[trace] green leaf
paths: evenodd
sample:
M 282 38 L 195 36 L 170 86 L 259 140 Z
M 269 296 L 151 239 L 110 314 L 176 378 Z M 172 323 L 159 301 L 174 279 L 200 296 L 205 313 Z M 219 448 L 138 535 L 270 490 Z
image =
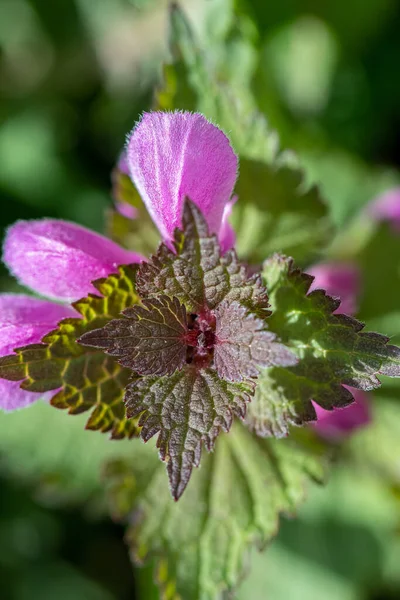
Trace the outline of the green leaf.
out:
M 261 440 L 252 435 L 240 423 L 236 423 L 231 433 L 220 437 L 214 452 L 206 457 L 201 468 L 193 474 L 192 483 L 178 503 L 171 503 L 162 472 L 156 468 L 150 472 L 136 461 L 132 466 L 136 482 L 133 507 L 129 514 L 130 527 L 128 537 L 134 561 L 140 564 L 156 558 L 156 575 L 164 599 L 213 600 L 224 597 L 225 592 L 234 590 L 243 575 L 248 550 L 254 543 L 260 548 L 276 534 L 280 512 L 293 512 L 304 497 L 304 485 L 308 479 L 321 480 L 324 474 L 323 464 L 316 454 L 291 440 Z M 112 505 L 116 508 L 126 506 L 125 477 L 119 467 L 115 481 L 110 481 Z
M 221 83 L 220 74 L 215 72 L 212 65 L 212 57 L 206 55 L 198 45 L 182 11 L 175 6 L 171 12 L 171 48 L 174 62 L 164 68 L 164 84 L 156 96 L 156 109 L 169 110 L 178 109 L 197 110 L 216 123 L 229 135 L 233 146 L 240 157 L 240 174 L 236 188 L 239 198 L 233 209 L 232 220 L 237 236 L 237 247 L 239 254 L 252 262 L 260 262 L 273 252 L 278 251 L 293 255 L 298 260 L 304 262 L 319 253 L 330 240 L 333 233 L 326 205 L 317 187 L 306 185 L 304 174 L 294 156 L 281 151 L 277 134 L 270 129 L 264 117 L 259 113 L 250 90 L 243 90 L 243 86 L 230 87 L 229 82 Z
M 302 424 L 315 419 L 316 415 L 311 399 L 327 410 L 345 406 L 353 401 L 352 393 L 341 384 L 368 391 L 381 385 L 377 375 L 400 376 L 400 349 L 387 344 L 387 337 L 374 333 L 362 332 L 363 324 L 351 317 L 332 313 L 340 303 L 327 295 L 322 289 L 308 293 L 313 278 L 295 268 L 291 259 L 277 255 L 265 262 L 264 275 L 270 294 L 270 300 L 273 312 L 269 320 L 269 327 L 300 359 L 298 365 L 284 369 L 278 367 L 264 370 L 259 377 L 255 398 L 249 407 L 247 418 L 248 425 L 260 435 L 287 435 L 289 424 Z
M 162 294 L 178 298 L 181 303 L 185 305 L 188 312 L 200 313 L 206 305 L 210 310 L 216 308 L 222 301 L 237 302 L 253 312 L 265 317 L 269 314 L 266 310 L 268 306 L 268 297 L 259 275 L 249 275 L 246 268 L 238 260 L 235 252 L 231 250 L 222 255 L 216 235 L 209 235 L 207 224 L 199 209 L 192 202 L 186 202 L 182 220 L 182 231 L 176 230 L 174 240 L 175 253 L 162 243 L 157 254 L 151 258 L 149 262 L 140 264 L 137 277 L 137 291 L 141 297 L 155 296 Z
M 232 145 L 241 156 L 257 159 L 274 158 L 279 147 L 277 134 L 269 129 L 265 119 L 257 110 L 256 103 L 247 82 L 239 87 L 235 81 L 226 81 L 226 60 L 218 72 L 215 63 L 215 47 L 212 55 L 206 53 L 197 40 L 182 9 L 177 5 L 172 5 L 170 12 L 170 39 L 171 63 L 164 65 L 162 82 L 155 94 L 154 110 L 169 110 L 182 109 L 201 112 L 210 120 L 215 122 L 229 135 Z M 225 43 L 222 49 L 226 48 Z
M 29 345 L 16 350 L 16 354 L 0 358 L 0 377 L 15 381 L 22 380 L 21 388 L 34 392 L 46 392 L 63 388 L 53 396 L 51 403 L 58 408 L 68 409 L 71 414 L 76 414 L 93 409 L 86 426 L 90 429 L 98 429 L 104 432 L 111 431 L 112 438 L 131 437 L 137 435 L 137 422 L 125 419 L 125 408 L 122 400 L 124 388 L 128 381 L 130 374 L 129 370 L 123 368 L 112 358 L 79 345 L 76 340 L 86 332 L 103 325 L 113 318 L 119 315 L 122 310 L 137 303 L 138 299 L 135 289 L 135 268 L 128 266 L 119 267 L 119 274 L 95 281 L 93 284 L 102 296 L 91 295 L 74 303 L 74 307 L 83 317 L 63 319 L 57 329 L 46 335 L 40 344 Z
M 175 500 L 179 499 L 187 485 L 194 465 L 199 467 L 203 443 L 210 452 L 214 447 L 215 441 L 221 430 L 229 432 L 234 416 L 244 417 L 247 403 L 254 390 L 254 382 L 232 383 L 221 380 L 214 369 L 198 369 L 188 364 L 184 369 L 168 377 L 153 377 L 147 376 L 138 378 L 127 386 L 125 399 L 128 416 L 133 418 L 140 415 L 141 437 L 146 441 L 159 432 L 157 445 L 160 449 L 160 458 L 167 462 L 167 469 L 172 494 Z
M 315 257 L 330 240 L 332 232 L 331 224 L 327 208 L 318 188 L 314 184 L 311 188 L 305 185 L 303 170 L 278 161 L 270 163 L 241 159 L 240 164 L 240 175 L 236 188 L 239 199 L 234 208 L 232 222 L 237 235 L 237 249 L 240 255 L 246 256 L 251 262 L 259 262 L 274 252 L 281 252 L 293 256 L 302 263 Z

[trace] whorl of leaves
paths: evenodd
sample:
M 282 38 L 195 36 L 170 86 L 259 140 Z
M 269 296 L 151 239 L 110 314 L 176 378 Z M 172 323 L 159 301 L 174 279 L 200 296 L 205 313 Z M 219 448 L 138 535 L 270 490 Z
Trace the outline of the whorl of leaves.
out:
M 138 268 L 136 289 L 143 299 L 139 304 L 123 311 L 123 318 L 112 320 L 100 329 L 90 331 L 80 338 L 80 343 L 104 350 L 110 355 L 118 358 L 121 365 L 132 370 L 134 379 L 127 387 L 125 399 L 129 417 L 139 418 L 140 435 L 146 441 L 157 433 L 161 459 L 166 461 L 172 494 L 178 499 L 188 483 L 193 467 L 199 465 L 202 443 L 210 451 L 220 430 L 229 431 L 234 415 L 244 418 L 247 403 L 254 392 L 256 378 L 260 368 L 275 365 L 293 365 L 298 361 L 293 353 L 276 340 L 276 335 L 266 330 L 268 297 L 259 275 L 249 275 L 232 250 L 222 255 L 216 235 L 210 235 L 204 216 L 194 204 L 187 201 L 184 208 L 182 229 L 175 232 L 173 250 L 163 243 L 157 254 Z

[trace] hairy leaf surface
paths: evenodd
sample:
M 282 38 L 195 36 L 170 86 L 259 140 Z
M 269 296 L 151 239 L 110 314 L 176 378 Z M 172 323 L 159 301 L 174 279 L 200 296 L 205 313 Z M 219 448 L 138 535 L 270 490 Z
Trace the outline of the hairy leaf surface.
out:
M 296 356 L 282 344 L 277 342 L 275 334 L 265 329 L 265 323 L 254 315 L 248 313 L 245 307 L 236 302 L 230 303 L 224 302 L 218 306 L 215 312 L 216 322 L 214 362 L 219 376 L 224 379 L 231 381 L 241 381 L 245 378 L 258 376 L 260 367 L 269 367 L 273 365 L 288 366 L 296 364 L 297 360 Z
M 85 333 L 78 341 L 84 345 L 103 349 L 112 356 L 120 358 L 119 363 L 141 375 L 167 375 L 173 373 L 185 364 L 186 354 L 186 345 L 185 341 L 188 331 L 187 319 L 185 307 L 176 299 L 161 295 L 156 298 L 142 300 L 142 306 L 137 305 L 124 310 L 122 314 L 125 318 L 112 320 L 102 328 Z

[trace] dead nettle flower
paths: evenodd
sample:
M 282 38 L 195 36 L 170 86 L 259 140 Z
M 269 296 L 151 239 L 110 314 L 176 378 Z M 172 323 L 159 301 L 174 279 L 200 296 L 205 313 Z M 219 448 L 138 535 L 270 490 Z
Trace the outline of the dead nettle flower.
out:
M 307 272 L 315 278 L 309 290 L 323 289 L 332 296 L 340 299 L 340 305 L 334 313 L 353 315 L 357 312 L 358 300 L 361 287 L 361 275 L 358 267 L 354 263 L 344 262 L 327 262 L 313 265 Z M 322 436 L 332 439 L 339 439 L 368 424 L 371 420 L 368 394 L 349 386 L 344 386 L 351 392 L 354 398 L 354 403 L 342 408 L 335 408 L 329 411 L 322 408 L 317 403 L 313 402 L 317 417 L 314 427 Z
M 315 278 L 310 288 L 310 292 L 316 289 L 324 289 L 330 296 L 340 299 L 340 306 L 333 312 L 353 315 L 357 312 L 358 304 L 358 298 L 360 291 L 361 284 L 360 279 L 361 278 L 359 269 L 356 264 L 349 262 L 327 262 L 323 263 L 318 263 L 307 269 L 307 272 Z
M 298 360 L 266 327 L 265 318 L 269 315 L 267 293 L 259 275 L 250 275 L 231 249 L 235 238 L 228 219 L 233 203 L 232 194 L 237 175 L 237 158 L 225 134 L 201 115 L 184 112 L 164 113 L 145 113 L 129 137 L 122 160 L 163 240 L 158 253 L 146 262 L 143 257 L 120 247 L 112 241 L 75 224 L 56 220 L 20 221 L 8 230 L 4 246 L 4 262 L 21 283 L 41 295 L 65 303 L 61 305 L 26 297 L 15 300 L 7 295 L 2 298 L 7 320 L 11 323 L 1 348 L 3 354 L 19 345 L 39 341 L 63 316 L 71 316 L 72 309 L 64 304 L 96 291 L 92 281 L 116 272 L 118 265 L 141 263 L 136 272 L 136 290 L 141 302 L 127 308 L 118 319 L 110 320 L 104 327 L 83 333 L 79 342 L 84 345 L 102 349 L 133 371 L 133 379 L 126 389 L 125 400 L 128 418 L 140 415 L 141 436 L 145 441 L 157 433 L 161 457 L 167 460 L 172 493 L 178 499 L 187 484 L 193 465 L 199 465 L 202 443 L 210 450 L 220 430 L 229 430 L 234 416 L 244 417 L 247 402 L 254 391 L 254 381 L 261 367 L 294 365 Z M 23 392 L 12 401 L 7 400 L 5 408 L 16 408 L 28 403 Z M 27 316 L 29 307 L 37 307 L 32 316 Z M 32 331 L 25 325 L 27 321 L 35 324 Z M 14 329 L 23 323 L 17 337 Z
M 46 333 L 55 328 L 58 322 L 64 318 L 78 316 L 71 306 L 58 304 L 21 294 L 0 294 L 0 356 L 9 355 L 16 347 L 39 342 Z M 6 412 L 25 407 L 44 395 L 26 391 L 20 388 L 20 382 L 0 379 L 0 407 Z
M 210 231 L 218 235 L 222 248 L 227 249 L 225 220 L 231 209 L 231 198 L 237 175 L 238 161 L 228 139 L 222 131 L 207 121 L 203 115 L 184 112 L 166 113 L 146 113 L 129 138 L 126 150 L 126 159 L 130 174 L 146 206 L 164 241 L 171 242 L 176 228 L 181 226 L 183 205 L 187 197 L 197 205 L 206 219 Z
M 354 402 L 348 406 L 341 408 L 336 408 L 330 411 L 324 409 L 314 402 L 313 403 L 317 416 L 317 421 L 313 426 L 322 437 L 333 440 L 339 440 L 351 434 L 356 430 L 371 423 L 371 415 L 369 399 L 367 393 L 348 386 L 343 386 L 349 389 L 354 398 Z

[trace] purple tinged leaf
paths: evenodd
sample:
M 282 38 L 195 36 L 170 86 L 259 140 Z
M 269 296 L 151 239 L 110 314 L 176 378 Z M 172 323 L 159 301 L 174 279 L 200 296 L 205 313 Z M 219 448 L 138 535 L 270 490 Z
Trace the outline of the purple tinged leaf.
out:
M 295 364 L 297 359 L 288 349 L 276 341 L 276 336 L 266 330 L 264 318 L 269 315 L 267 293 L 259 276 L 250 276 L 231 251 L 222 256 L 217 238 L 209 235 L 207 222 L 198 208 L 187 200 L 183 215 L 183 231 L 175 231 L 175 253 L 163 244 L 157 255 L 146 265 L 142 264 L 137 273 L 136 288 L 143 300 L 144 308 L 136 306 L 123 312 L 125 318 L 114 320 L 101 329 L 89 332 L 79 340 L 82 344 L 102 349 L 119 359 L 120 364 L 140 375 L 171 375 L 186 363 L 198 370 L 216 366 L 220 377 L 229 381 L 242 381 L 249 377 L 257 377 L 260 367 Z M 236 316 L 231 323 L 228 314 Z
M 139 424 L 142 428 L 140 434 L 145 442 L 159 432 L 157 443 L 162 461 L 166 461 L 171 491 L 175 500 L 179 499 L 188 484 L 193 467 L 199 465 L 202 445 L 205 445 L 208 451 L 212 450 L 216 439 L 221 430 L 228 432 L 232 424 L 234 415 L 244 418 L 246 410 L 246 405 L 254 391 L 253 382 L 236 384 L 221 380 L 214 369 L 196 369 L 187 365 L 182 371 L 178 371 L 171 377 L 140 377 L 127 386 L 125 400 L 128 418 L 140 415 Z
M 222 302 L 215 311 L 216 323 L 215 335 L 216 339 L 214 357 L 215 367 L 220 377 L 229 381 L 240 381 L 248 377 L 258 377 L 260 367 L 283 366 L 292 366 L 298 363 L 297 357 L 288 348 L 276 341 L 276 335 L 269 331 L 265 330 L 265 323 L 254 315 L 248 313 L 247 309 L 236 302 L 230 303 Z
M 185 364 L 186 354 L 186 338 L 188 331 L 186 312 L 185 307 L 175 298 L 165 296 L 141 301 L 143 306 L 136 305 L 123 311 L 124 318 L 112 320 L 102 328 L 87 332 L 78 340 L 81 344 L 105 350 L 110 356 L 119 357 L 119 363 L 141 375 L 170 375 Z
M 268 316 L 268 295 L 259 275 L 249 275 L 245 266 L 239 262 L 234 251 L 228 251 L 223 256 L 216 236 L 209 234 L 206 220 L 198 208 L 192 202 L 186 201 L 183 214 L 183 231 L 176 230 L 174 240 L 174 253 L 166 245 L 161 245 L 157 255 L 152 257 L 148 263 L 142 263 L 138 271 L 137 282 L 137 290 L 142 297 L 164 294 L 177 297 L 186 307 L 189 312 L 199 313 L 205 308 L 213 310 L 223 301 L 235 301 L 244 306 L 251 312 L 255 312 L 264 317 Z

